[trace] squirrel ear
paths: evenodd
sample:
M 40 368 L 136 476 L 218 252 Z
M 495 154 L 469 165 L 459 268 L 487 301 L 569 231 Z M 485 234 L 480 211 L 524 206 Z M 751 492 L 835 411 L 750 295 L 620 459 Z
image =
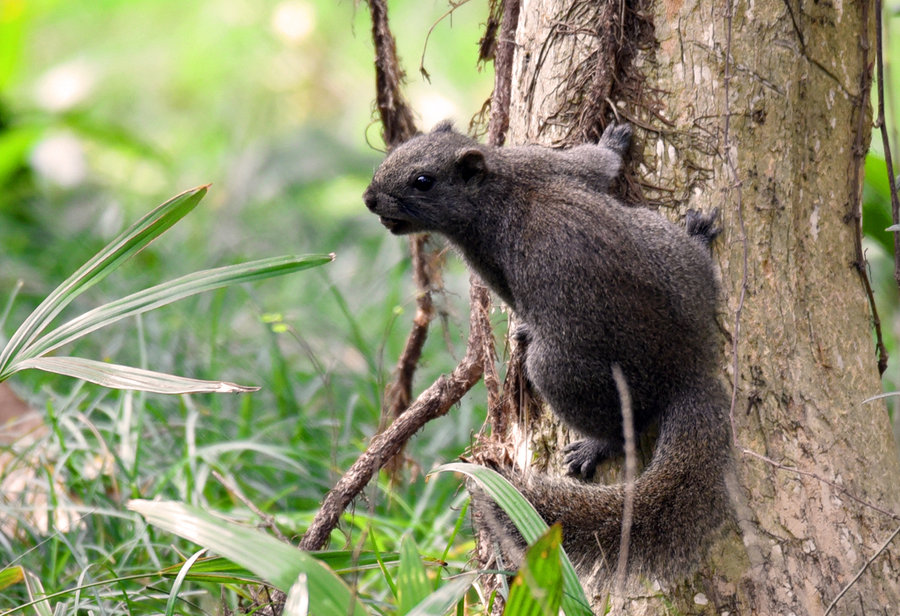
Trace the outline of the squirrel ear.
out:
M 431 131 L 432 133 L 449 132 L 453 132 L 453 124 L 452 120 L 448 119 L 444 119 L 434 126 Z
M 487 173 L 487 166 L 483 152 L 476 148 L 469 148 L 461 152 L 458 156 L 456 163 L 457 168 L 463 180 L 467 182 L 474 178 L 479 178 Z

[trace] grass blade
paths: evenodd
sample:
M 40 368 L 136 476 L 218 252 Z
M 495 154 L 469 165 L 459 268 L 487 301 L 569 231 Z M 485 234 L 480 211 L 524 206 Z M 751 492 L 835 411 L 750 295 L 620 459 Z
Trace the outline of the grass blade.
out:
M 492 469 L 468 463 L 450 463 L 438 467 L 432 472 L 459 472 L 476 481 L 480 487 L 488 493 L 507 514 L 528 544 L 532 544 L 547 531 L 548 526 L 533 507 L 512 484 Z M 568 616 L 591 616 L 590 604 L 586 597 L 572 565 L 564 550 L 561 550 L 564 595 L 562 601 L 562 608 Z
M 125 261 L 144 248 L 192 210 L 207 192 L 207 186 L 201 186 L 181 193 L 154 209 L 118 236 L 48 295 L 15 332 L 8 343 L 0 353 L 0 375 L 6 374 L 8 365 L 21 349 L 31 344 L 50 323 L 73 299 L 104 278 Z
M 440 588 L 430 594 L 410 611 L 406 616 L 442 616 L 460 602 L 478 578 L 480 572 L 474 571 L 461 574 L 443 583 Z
M 418 548 L 410 532 L 406 532 L 401 540 L 400 557 L 400 563 L 396 580 L 398 608 L 397 613 L 404 616 L 431 593 L 432 588 Z
M 165 616 L 173 616 L 175 612 L 175 607 L 179 592 L 190 570 L 199 557 L 200 558 L 206 550 L 202 548 L 189 558 L 181 567 L 171 587 L 167 601 L 165 611 Z
M 76 378 L 110 388 L 141 391 L 163 394 L 211 393 L 241 393 L 259 391 L 259 387 L 245 386 L 223 381 L 209 381 L 177 376 L 143 369 L 74 357 L 38 357 L 17 363 L 18 369 L 37 369 Z
M 38 340 L 35 344 L 23 349 L 16 360 L 5 373 L 0 373 L 0 380 L 19 369 L 17 365 L 20 361 L 39 357 L 92 332 L 124 318 L 140 314 L 197 294 L 228 286 L 291 273 L 317 266 L 332 261 L 334 254 L 324 255 L 289 256 L 270 258 L 193 273 L 137 292 L 89 311 L 63 324 Z

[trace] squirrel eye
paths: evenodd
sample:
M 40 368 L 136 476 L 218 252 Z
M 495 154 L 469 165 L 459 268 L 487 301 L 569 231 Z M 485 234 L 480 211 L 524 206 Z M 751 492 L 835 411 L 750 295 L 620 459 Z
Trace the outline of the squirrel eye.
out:
M 434 177 L 427 175 L 422 174 L 416 177 L 413 181 L 412 186 L 416 189 L 420 191 L 427 191 L 431 189 L 434 185 L 436 181 Z

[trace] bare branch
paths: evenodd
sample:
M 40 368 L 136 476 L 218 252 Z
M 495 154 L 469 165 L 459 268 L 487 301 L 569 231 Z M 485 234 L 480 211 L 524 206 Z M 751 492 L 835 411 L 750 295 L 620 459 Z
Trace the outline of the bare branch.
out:
M 867 127 L 868 94 L 871 88 L 870 62 L 868 58 L 869 43 L 866 28 L 869 7 L 868 3 L 861 4 L 862 22 L 859 45 L 861 69 L 859 89 L 856 95 L 858 99 L 855 109 L 857 122 L 853 150 L 852 167 L 849 171 L 849 181 L 850 189 L 848 207 L 848 213 L 845 217 L 845 222 L 853 222 L 854 228 L 855 256 L 853 266 L 858 272 L 868 300 L 875 332 L 879 374 L 883 374 L 887 368 L 888 354 L 883 341 L 880 317 L 878 313 L 873 290 L 867 272 L 867 264 L 862 245 L 862 193 L 860 185 L 860 170 L 868 147 L 865 138 Z M 876 0 L 876 12 L 878 79 L 879 124 L 885 141 L 885 153 L 892 203 L 892 213 L 894 224 L 898 219 L 898 202 L 893 177 L 890 150 L 884 123 L 881 35 L 881 1 Z M 900 235 L 894 233 L 895 259 L 899 259 Z M 900 285 L 900 265 L 895 261 L 895 278 Z
M 509 113 L 511 89 L 512 66 L 515 48 L 515 34 L 520 12 L 520 0 L 506 0 L 503 4 L 503 11 L 495 56 L 495 81 L 494 90 L 491 101 L 491 114 L 488 132 L 488 140 L 491 145 L 500 146 L 504 145 L 506 133 L 509 125 Z
M 412 112 L 404 98 L 400 87 L 405 76 L 399 64 L 396 49 L 396 44 L 388 23 L 387 9 L 385 0 L 367 0 L 372 19 L 372 33 L 376 56 L 375 60 L 376 78 L 376 100 L 383 127 L 382 133 L 385 144 L 391 147 L 404 141 L 417 132 Z

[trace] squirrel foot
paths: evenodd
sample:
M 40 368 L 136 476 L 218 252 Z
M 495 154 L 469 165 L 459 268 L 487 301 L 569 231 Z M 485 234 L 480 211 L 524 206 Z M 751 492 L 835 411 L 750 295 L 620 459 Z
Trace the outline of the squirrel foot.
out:
M 712 242 L 722 231 L 722 226 L 715 226 L 719 213 L 719 208 L 714 208 L 708 215 L 701 212 L 690 208 L 685 215 L 685 226 L 688 233 L 692 236 L 696 237 L 702 241 L 705 245 L 709 246 Z
M 604 146 L 617 153 L 622 157 L 627 152 L 630 146 L 633 130 L 631 124 L 625 123 L 618 124 L 610 123 L 605 129 L 599 141 L 598 145 Z
M 605 460 L 621 454 L 623 444 L 609 440 L 585 439 L 570 444 L 564 450 L 565 455 L 564 462 L 568 469 L 569 475 L 580 476 L 587 480 L 592 479 L 599 464 Z

